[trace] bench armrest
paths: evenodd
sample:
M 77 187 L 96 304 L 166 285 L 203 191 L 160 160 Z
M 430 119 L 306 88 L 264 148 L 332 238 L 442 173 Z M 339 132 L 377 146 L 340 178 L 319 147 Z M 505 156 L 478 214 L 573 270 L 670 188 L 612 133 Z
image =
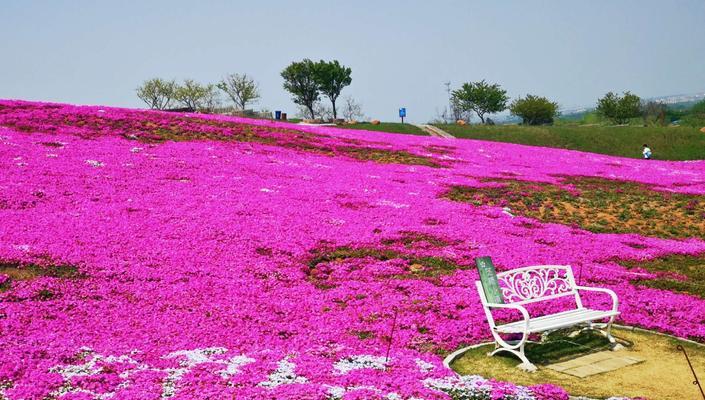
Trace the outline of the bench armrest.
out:
M 496 308 L 497 309 L 513 309 L 517 310 L 521 313 L 524 320 L 526 327 L 526 331 L 528 328 L 530 317 L 528 312 L 525 307 L 515 304 L 507 304 L 491 303 L 487 303 L 486 305 L 488 309 Z
M 581 286 L 575 286 L 575 290 L 579 290 L 597 292 L 605 293 L 609 295 L 611 298 L 613 303 L 612 310 L 613 311 L 618 311 L 618 299 L 616 293 L 610 289 L 604 288 L 591 287 Z

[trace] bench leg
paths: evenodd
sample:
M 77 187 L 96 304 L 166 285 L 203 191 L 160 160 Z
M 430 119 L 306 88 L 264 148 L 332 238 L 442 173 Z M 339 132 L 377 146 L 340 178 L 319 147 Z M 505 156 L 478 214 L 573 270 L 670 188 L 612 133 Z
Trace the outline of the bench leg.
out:
M 609 321 L 605 325 L 604 330 L 597 327 L 595 325 L 592 321 L 588 322 L 584 328 L 580 329 L 577 333 L 581 333 L 590 330 L 596 331 L 607 338 L 611 344 L 616 344 L 616 339 L 612 336 L 611 331 L 612 325 L 614 321 L 614 317 L 611 317 Z
M 504 351 L 508 352 L 518 357 L 522 362 L 522 363 L 517 366 L 520 369 L 529 372 L 536 372 L 537 368 L 534 364 L 529 361 L 524 352 L 525 342 L 522 342 L 520 346 L 514 348 L 504 347 L 499 343 L 495 341 L 495 350 L 489 353 L 488 352 L 488 356 L 493 356 L 498 353 Z
M 612 325 L 614 321 L 615 317 L 611 317 L 607 325 L 606 330 L 606 336 L 608 340 L 609 340 L 611 344 L 615 344 L 616 342 L 615 338 L 613 337 L 611 333 Z

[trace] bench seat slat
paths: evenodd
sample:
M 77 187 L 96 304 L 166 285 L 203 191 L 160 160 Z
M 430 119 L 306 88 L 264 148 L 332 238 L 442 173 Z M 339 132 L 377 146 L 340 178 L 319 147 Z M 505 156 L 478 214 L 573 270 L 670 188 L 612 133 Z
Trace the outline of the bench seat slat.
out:
M 529 319 L 529 332 L 535 333 L 572 326 L 576 324 L 598 320 L 618 315 L 619 311 L 606 311 L 594 310 L 586 308 L 581 308 Z M 496 326 L 495 331 L 505 333 L 522 333 L 525 329 L 525 321 L 518 321 L 502 325 Z

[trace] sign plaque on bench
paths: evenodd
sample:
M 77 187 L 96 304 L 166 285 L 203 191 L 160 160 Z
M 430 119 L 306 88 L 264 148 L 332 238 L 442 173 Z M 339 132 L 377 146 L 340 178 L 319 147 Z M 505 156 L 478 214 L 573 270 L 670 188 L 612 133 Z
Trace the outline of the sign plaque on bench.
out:
M 491 259 L 491 257 L 477 257 L 475 260 L 483 290 L 486 298 L 489 303 L 502 304 L 504 303 L 497 277 L 495 268 Z

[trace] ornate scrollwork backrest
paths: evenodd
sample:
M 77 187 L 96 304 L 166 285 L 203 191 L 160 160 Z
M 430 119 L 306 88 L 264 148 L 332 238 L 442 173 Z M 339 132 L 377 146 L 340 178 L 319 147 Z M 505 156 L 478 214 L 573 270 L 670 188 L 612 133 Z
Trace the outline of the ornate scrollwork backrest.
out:
M 523 268 L 515 271 L 508 271 L 498 275 L 499 284 L 505 301 L 510 303 L 527 301 L 561 294 L 574 293 L 575 290 L 571 271 L 568 266 L 539 266 Z

